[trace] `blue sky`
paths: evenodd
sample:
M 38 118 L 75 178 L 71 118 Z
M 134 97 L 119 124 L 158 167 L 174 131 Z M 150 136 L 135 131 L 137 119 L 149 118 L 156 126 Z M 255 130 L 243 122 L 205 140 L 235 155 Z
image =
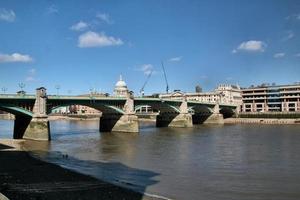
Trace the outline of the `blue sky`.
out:
M 121 73 L 129 88 L 138 93 L 144 82 L 149 71 L 154 71 L 145 89 L 146 94 L 165 91 L 165 84 L 160 62 L 164 61 L 171 90 L 178 89 L 185 91 L 194 91 L 195 84 L 199 84 L 207 91 L 211 90 L 220 83 L 236 83 L 245 87 L 265 82 L 281 84 L 293 83 L 300 80 L 300 0 L 254 0 L 250 1 L 240 0 L 174 1 L 170 0 L 142 1 L 138 0 L 126 1 L 119 0 L 113 1 L 99 1 L 94 0 L 84 1 L 35 1 L 1 0 L 0 5 L 0 88 L 5 87 L 10 94 L 19 90 L 18 83 L 22 82 L 26 85 L 25 90 L 33 94 L 35 87 L 43 86 L 47 88 L 49 93 L 56 93 L 55 85 L 60 85 L 60 93 L 69 94 L 87 93 L 92 87 L 99 91 L 112 93 L 113 87 Z

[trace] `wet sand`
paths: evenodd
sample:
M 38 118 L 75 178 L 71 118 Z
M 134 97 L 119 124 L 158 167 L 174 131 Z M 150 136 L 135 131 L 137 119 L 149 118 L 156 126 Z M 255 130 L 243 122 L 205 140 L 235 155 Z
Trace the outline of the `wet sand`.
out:
M 33 200 L 56 199 L 79 199 L 83 200 L 86 199 L 91 200 L 95 199 L 110 200 L 145 200 L 156 199 L 115 185 L 96 179 L 90 176 L 84 175 L 61 167 L 56 165 L 39 160 L 29 155 L 29 153 L 18 149 L 18 143 L 23 141 L 4 140 L 0 140 L 0 192 L 10 199 L 13 200 L 29 199 Z

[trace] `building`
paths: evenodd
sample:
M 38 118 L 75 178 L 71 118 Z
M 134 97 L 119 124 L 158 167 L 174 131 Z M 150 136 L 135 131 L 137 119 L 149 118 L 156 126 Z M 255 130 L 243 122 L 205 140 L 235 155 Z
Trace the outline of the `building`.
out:
M 70 106 L 69 107 L 69 113 L 72 114 L 79 114 L 94 115 L 100 114 L 102 113 L 98 110 L 87 106 L 81 105 L 72 105 Z
M 242 95 L 243 99 L 242 109 L 241 107 L 242 112 L 300 112 L 300 83 L 297 83 L 289 85 L 274 85 L 270 86 L 265 84 L 255 87 L 246 88 L 242 89 Z
M 197 88 L 195 92 L 190 92 L 186 93 L 179 91 L 175 91 L 172 93 L 166 94 L 162 94 L 161 93 L 160 98 L 175 99 L 182 99 L 184 95 L 189 101 L 197 101 L 209 103 L 223 103 L 236 105 L 240 106 L 242 103 L 242 96 L 241 91 L 239 86 L 226 84 L 221 84 L 212 92 L 198 92 L 196 91 L 200 91 Z
M 88 115 L 101 114 L 101 111 L 98 110 L 84 105 L 73 105 L 69 106 L 69 113 L 74 114 L 86 114 Z M 83 94 L 78 96 L 84 97 L 88 97 L 92 98 L 97 97 L 106 97 L 110 95 L 107 93 L 103 93 L 94 91 L 88 94 Z
M 117 81 L 117 83 L 115 85 L 114 92 L 114 96 L 119 97 L 127 97 L 127 96 L 129 92 L 128 88 L 127 87 L 126 82 L 122 80 L 122 76 L 120 75 L 119 81 Z
M 73 114 L 98 114 L 102 113 L 100 111 L 90 107 L 82 105 L 70 105 L 72 106 L 65 107 L 61 107 L 54 110 L 53 113 L 57 113 L 68 114 L 68 113 Z M 127 97 L 129 91 L 127 87 L 127 85 L 125 81 L 123 81 L 122 77 L 120 74 L 120 78 L 115 85 L 114 92 L 114 96 L 119 97 Z M 110 95 L 107 93 L 102 93 L 92 92 L 88 94 L 79 95 L 79 96 L 86 97 L 91 97 L 89 98 L 98 97 L 106 97 Z M 148 107 L 147 110 L 148 112 Z
M 238 85 L 224 84 L 220 84 L 215 90 L 215 92 L 217 92 L 221 93 L 222 98 L 221 102 L 223 103 L 237 105 L 241 105 L 242 103 L 242 94 L 241 89 Z
M 69 106 L 64 106 L 56 108 L 52 111 L 52 113 L 61 114 L 84 114 L 91 115 L 98 114 L 102 113 L 98 110 L 87 106 L 81 105 L 71 105 Z M 106 97 L 110 95 L 107 93 L 102 93 L 94 91 L 88 94 L 84 94 L 80 95 L 77 96 L 84 97 L 88 97 L 92 98 L 97 97 Z

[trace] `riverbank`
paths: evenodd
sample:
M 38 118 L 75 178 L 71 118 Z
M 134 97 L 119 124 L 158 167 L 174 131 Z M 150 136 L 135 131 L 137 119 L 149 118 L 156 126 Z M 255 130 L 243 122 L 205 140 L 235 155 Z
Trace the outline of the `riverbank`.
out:
M 267 118 L 226 118 L 228 119 L 224 119 L 224 123 L 227 124 L 300 124 L 300 118 L 292 119 L 285 119 Z
M 0 114 L 0 120 L 14 120 L 15 118 L 13 114 L 8 114 L 10 113 L 6 114 Z
M 32 199 L 46 200 L 51 199 L 59 200 L 66 199 L 86 199 L 91 200 L 95 199 L 110 200 L 153 200 L 159 198 L 149 197 L 125 188 L 120 187 L 97 179 L 90 176 L 81 174 L 61 167 L 54 164 L 45 162 L 31 156 L 28 152 L 22 151 L 20 143 L 24 140 L 10 140 L 0 140 L 0 192 L 11 200 Z

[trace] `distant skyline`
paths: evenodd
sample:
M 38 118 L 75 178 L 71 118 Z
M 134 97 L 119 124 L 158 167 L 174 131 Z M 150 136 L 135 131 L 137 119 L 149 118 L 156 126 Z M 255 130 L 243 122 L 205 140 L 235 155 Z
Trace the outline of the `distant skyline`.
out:
M 201 85 L 205 91 L 213 90 L 217 85 L 223 83 L 238 84 L 244 87 L 266 83 L 288 84 L 300 81 L 300 0 L 254 0 L 250 1 L 242 0 L 216 0 L 142 1 L 138 0 L 124 1 L 102 1 L 98 0 L 78 1 L 31 0 L 27 1 L 9 0 L 1 0 L 0 5 L 0 88 L 7 88 L 6 93 L 14 93 L 21 88 L 17 85 L 22 82 L 27 86 L 23 89 L 33 94 L 36 87 L 45 86 L 50 94 L 56 94 L 58 85 L 61 94 L 78 94 L 87 93 L 92 89 L 102 92 L 112 93 L 121 73 L 129 89 L 138 94 L 148 74 L 153 70 L 153 74 L 145 88 L 145 94 L 164 92 L 166 87 L 161 66 L 163 60 L 166 69 L 170 90 L 179 89 L 183 91 L 194 91 L 197 84 Z

